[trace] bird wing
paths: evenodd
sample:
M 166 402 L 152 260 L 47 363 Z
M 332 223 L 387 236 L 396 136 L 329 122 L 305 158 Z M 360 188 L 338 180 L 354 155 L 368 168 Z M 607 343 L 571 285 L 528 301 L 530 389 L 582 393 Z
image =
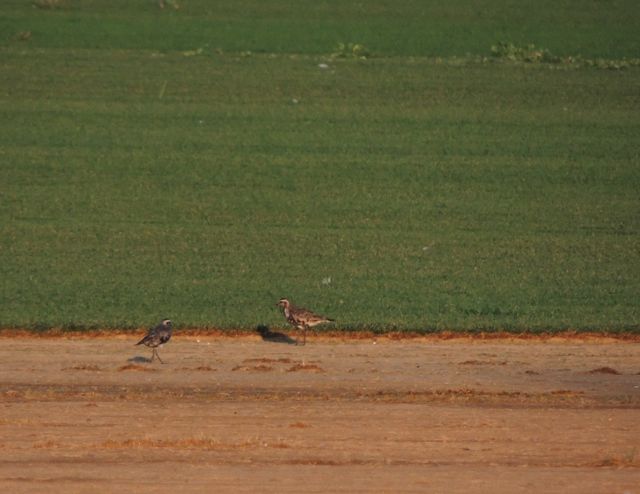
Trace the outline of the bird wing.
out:
M 299 308 L 297 315 L 296 313 L 298 319 L 308 324 L 313 323 L 317 324 L 323 322 L 331 322 L 331 320 L 321 315 L 317 314 L 310 310 L 303 308 Z
M 135 345 L 145 344 L 151 340 L 152 338 L 151 332 L 147 334 Z
M 163 344 L 167 342 L 171 337 L 171 331 L 166 329 L 165 329 L 159 333 L 160 344 Z
M 158 334 L 163 327 L 160 325 L 154 327 L 149 329 L 147 333 L 136 345 L 144 344 L 152 342 L 152 341 L 158 337 Z

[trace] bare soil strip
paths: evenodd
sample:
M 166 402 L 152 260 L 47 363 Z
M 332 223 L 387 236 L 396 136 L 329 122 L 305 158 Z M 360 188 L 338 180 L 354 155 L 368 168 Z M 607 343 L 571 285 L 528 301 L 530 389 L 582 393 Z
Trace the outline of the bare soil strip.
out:
M 7 337 L 0 338 L 0 492 L 8 492 L 200 492 L 569 492 L 636 492 L 640 483 L 640 345 L 632 340 L 608 338 L 517 339 L 429 338 L 312 338 L 305 347 L 262 341 L 258 336 L 218 337 L 179 334 L 160 351 L 166 364 L 148 362 L 147 350 L 132 346 L 138 335 L 122 334 L 112 337 Z

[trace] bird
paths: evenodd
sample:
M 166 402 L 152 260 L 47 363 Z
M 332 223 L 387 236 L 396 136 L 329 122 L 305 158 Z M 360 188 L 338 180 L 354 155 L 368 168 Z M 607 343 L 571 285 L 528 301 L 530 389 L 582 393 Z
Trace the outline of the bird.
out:
M 148 332 L 136 345 L 144 344 L 146 346 L 152 348 L 153 351 L 151 359 L 152 363 L 155 356 L 160 362 L 164 364 L 164 363 L 157 352 L 157 347 L 166 343 L 170 340 L 172 333 L 172 321 L 168 319 L 163 319 L 161 323 L 150 329 Z
M 299 330 L 303 330 L 303 340 L 300 344 L 298 336 L 296 339 L 296 344 L 301 345 L 306 345 L 306 332 L 308 328 L 325 323 L 334 322 L 334 320 L 317 314 L 305 308 L 295 306 L 287 298 L 283 298 L 275 305 L 282 307 L 284 316 L 288 322 Z

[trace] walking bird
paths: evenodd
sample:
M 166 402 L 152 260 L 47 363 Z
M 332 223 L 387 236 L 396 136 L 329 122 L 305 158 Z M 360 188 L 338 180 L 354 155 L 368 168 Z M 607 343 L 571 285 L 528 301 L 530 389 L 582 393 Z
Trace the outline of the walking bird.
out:
M 307 329 L 323 323 L 334 322 L 334 320 L 317 314 L 307 309 L 293 305 L 288 299 L 282 297 L 276 305 L 282 307 L 284 316 L 288 322 L 299 330 L 303 330 L 303 338 L 302 345 L 306 345 L 306 333 Z M 299 339 L 296 337 L 296 343 L 300 345 Z
M 144 344 L 145 346 L 150 347 L 153 349 L 151 360 L 153 362 L 154 357 L 157 357 L 160 362 L 164 364 L 164 363 L 157 352 L 157 347 L 169 341 L 172 334 L 172 321 L 168 319 L 164 319 L 161 323 L 150 329 L 146 335 L 136 345 Z

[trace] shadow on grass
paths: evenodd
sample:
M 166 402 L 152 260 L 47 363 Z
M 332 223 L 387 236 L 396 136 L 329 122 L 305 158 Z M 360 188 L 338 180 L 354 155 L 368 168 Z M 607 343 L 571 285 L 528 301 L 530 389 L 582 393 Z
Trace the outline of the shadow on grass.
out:
M 271 331 L 268 326 L 264 325 L 257 325 L 256 330 L 261 336 L 263 341 L 271 342 L 274 343 L 289 344 L 291 345 L 296 344 L 296 340 L 293 339 L 284 333 Z

